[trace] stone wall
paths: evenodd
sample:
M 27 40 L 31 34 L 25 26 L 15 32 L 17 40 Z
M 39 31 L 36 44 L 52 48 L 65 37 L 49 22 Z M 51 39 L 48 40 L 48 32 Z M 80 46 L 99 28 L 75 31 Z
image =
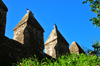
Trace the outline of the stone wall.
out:
M 45 53 L 53 57 L 54 58 L 56 58 L 56 48 L 55 47 L 57 43 L 57 39 L 47 44 L 45 44 Z
M 22 44 L 24 44 L 24 32 L 25 28 L 27 25 L 27 23 L 25 23 L 23 24 L 16 29 L 14 31 L 14 35 L 13 39 L 21 43 Z
M 74 43 L 73 41 L 69 49 L 70 51 L 70 53 L 74 53 L 79 54 L 83 53 L 86 54 L 86 52 L 84 52 L 84 50 L 79 46 L 77 42 L 74 41 Z
M 53 31 L 50 36 L 47 40 L 47 43 L 45 45 L 46 53 L 47 54 L 43 53 L 44 45 L 44 39 L 43 35 L 44 31 L 40 24 L 37 21 L 34 17 L 32 13 L 27 13 L 26 16 L 22 19 L 21 24 L 20 22 L 14 30 L 14 40 L 7 38 L 9 37 L 4 36 L 5 34 L 6 17 L 7 8 L 6 7 L 2 1 L 3 0 L 0 0 L 0 66 L 8 66 L 9 63 L 9 66 L 12 66 L 12 63 L 15 63 L 23 58 L 26 58 L 36 55 L 36 59 L 37 57 L 40 61 L 44 58 L 47 57 L 48 59 L 52 59 L 51 58 L 55 60 L 56 61 L 55 57 L 56 59 L 59 55 L 60 54 L 66 54 L 67 51 L 69 54 L 69 45 L 68 43 L 60 33 L 61 32 L 57 31 L 57 28 L 53 30 Z M 29 15 L 29 20 L 27 17 L 28 17 L 27 15 Z M 27 18 L 28 21 L 26 21 L 26 17 Z M 1 5 L 2 3 L 2 7 Z
M 45 53 L 53 57 L 54 58 L 60 57 L 58 56 L 60 55 L 65 55 L 66 53 L 70 53 L 69 50 L 69 45 L 68 45 L 65 43 L 59 40 L 57 40 L 57 37 L 56 39 L 52 41 L 47 43 L 46 45 L 45 43 Z
M 58 41 L 58 48 L 59 54 L 64 55 L 67 53 L 71 53 L 69 51 L 69 45 L 68 44 L 63 42 L 59 40 Z
M 44 45 L 45 45 L 45 53 L 53 57 L 54 58 L 56 58 L 60 56 L 58 55 L 63 55 L 67 53 L 69 53 L 69 44 L 68 43 L 58 30 L 56 24 L 53 26 L 56 26 L 55 29 L 53 29 L 50 35 Z
M 38 59 L 42 60 L 42 58 L 46 57 L 50 59 L 53 57 L 49 57 L 51 56 L 45 54 L 45 53 L 42 52 L 42 53 L 35 49 L 32 49 L 33 48 L 26 45 L 20 43 L 14 40 L 8 38 L 8 37 L 0 35 L 0 66 L 9 66 L 5 64 L 8 64 L 10 61 L 10 66 L 11 64 L 11 63 L 15 63 L 23 58 L 27 58 L 33 56 L 34 56 L 34 53 Z M 34 48 L 34 46 L 32 47 Z
M 0 65 L 7 64 L 8 60 L 10 62 L 15 62 L 22 58 L 23 57 L 27 57 L 28 55 L 27 51 L 25 50 L 28 48 L 18 42 L 8 38 L 5 36 L 1 36 L 0 34 Z
M 27 58 L 35 55 L 33 54 L 35 54 L 37 59 L 41 61 L 43 58 L 47 57 L 48 59 L 52 59 L 51 58 L 55 60 L 57 60 L 48 55 L 44 53 L 43 54 L 44 45 L 42 44 L 44 44 L 43 40 L 44 42 L 43 37 L 43 32 L 45 32 L 37 29 L 39 28 L 34 27 L 33 28 L 31 24 L 29 24 L 27 25 L 29 26 L 25 26 L 28 24 L 25 23 L 21 24 L 21 26 L 17 27 L 19 29 L 15 29 L 14 35 L 14 39 L 16 40 L 9 39 L 8 37 L 4 36 L 5 34 L 6 16 L 7 9 L 6 7 L 2 1 L 3 0 L 0 0 L 0 66 L 12 66 L 12 63 L 17 63 L 17 61 L 21 60 L 23 58 Z M 25 43 L 26 41 L 26 45 Z M 31 43 L 32 42 L 34 43 Z
M 1 35 L 5 35 L 5 31 L 6 21 L 6 14 L 7 10 L 6 12 L 3 8 L 0 7 L 0 33 Z
M 26 44 L 31 47 L 34 47 L 32 48 L 39 50 L 37 51 L 43 52 L 44 46 L 43 33 L 41 30 L 39 30 L 35 27 L 30 24 L 28 24 L 24 31 L 24 42 L 25 46 Z

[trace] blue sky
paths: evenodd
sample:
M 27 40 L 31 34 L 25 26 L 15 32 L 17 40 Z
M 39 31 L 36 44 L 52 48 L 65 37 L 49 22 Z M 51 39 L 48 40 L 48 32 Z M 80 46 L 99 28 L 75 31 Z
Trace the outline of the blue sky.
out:
M 81 46 L 87 47 L 88 49 L 95 50 L 92 47 L 93 44 L 91 42 L 92 42 L 91 37 L 92 37 L 94 41 L 93 43 L 95 42 L 96 38 L 98 39 L 96 40 L 100 40 L 100 35 L 99 37 L 100 29 L 100 28 L 95 28 L 95 25 L 94 27 L 91 21 L 89 21 L 90 17 L 96 17 L 96 14 L 95 14 L 89 10 L 91 10 L 90 6 L 89 8 L 89 3 L 85 4 L 83 4 L 81 3 L 85 0 L 2 0 L 6 5 L 8 7 L 7 18 L 6 25 L 6 29 L 5 36 L 10 37 L 8 38 L 13 39 L 14 32 L 13 31 L 14 28 L 19 22 L 27 12 L 26 10 L 27 8 L 34 13 L 34 15 L 37 20 L 44 29 L 45 30 L 44 35 L 44 43 L 49 36 L 51 32 L 54 28 L 53 27 L 56 22 L 58 29 L 60 32 L 62 34 L 69 44 L 69 48 L 71 44 L 74 40 L 75 41 Z

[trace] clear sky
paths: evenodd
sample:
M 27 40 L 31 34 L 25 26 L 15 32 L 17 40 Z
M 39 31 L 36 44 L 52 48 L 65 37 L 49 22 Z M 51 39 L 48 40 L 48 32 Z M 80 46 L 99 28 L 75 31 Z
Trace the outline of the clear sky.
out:
M 62 34 L 69 44 L 69 48 L 71 44 L 74 40 L 75 41 L 81 46 L 87 47 L 88 49 L 95 50 L 92 47 L 93 44 L 90 42 L 92 42 L 91 38 L 92 37 L 94 41 L 93 42 L 94 43 L 97 37 L 98 40 L 100 40 L 100 28 L 95 28 L 92 23 L 94 22 L 89 21 L 90 17 L 96 17 L 96 14 L 95 14 L 89 10 L 91 10 L 90 6 L 89 8 L 89 3 L 85 4 L 83 4 L 81 3 L 85 0 L 2 0 L 6 5 L 8 9 L 7 15 L 6 28 L 5 36 L 10 37 L 8 38 L 13 39 L 14 32 L 13 31 L 14 28 L 19 22 L 27 12 L 26 10 L 27 8 L 34 13 L 34 16 L 40 24 L 44 29 L 45 30 L 44 35 L 44 42 L 46 41 L 50 34 L 53 29 L 54 23 L 56 23 L 57 27 L 61 34 Z

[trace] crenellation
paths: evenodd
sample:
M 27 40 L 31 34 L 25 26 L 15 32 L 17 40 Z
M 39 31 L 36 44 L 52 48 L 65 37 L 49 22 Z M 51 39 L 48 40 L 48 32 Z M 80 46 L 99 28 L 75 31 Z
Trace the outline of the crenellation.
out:
M 0 0 L 0 66 L 8 66 L 3 64 L 7 64 L 7 62 L 12 62 L 9 64 L 15 63 L 21 59 L 23 58 L 27 58 L 31 56 L 34 56 L 34 53 L 38 59 L 41 60 L 46 57 L 50 59 L 52 58 L 53 59 L 56 61 L 55 57 L 56 59 L 60 54 L 62 55 L 68 53 L 72 53 L 70 52 L 74 50 L 74 53 L 80 54 L 81 53 L 86 53 L 81 49 L 80 49 L 79 45 L 76 45 L 78 44 L 74 42 L 74 44 L 72 43 L 70 48 L 69 50 L 69 45 L 68 43 L 58 30 L 56 24 L 54 26 L 54 31 L 53 29 L 50 35 L 44 45 L 44 31 L 44 30 L 40 24 L 38 22 L 33 15 L 34 14 L 30 11 L 27 13 L 25 15 L 22 19 L 13 30 L 14 31 L 14 35 L 13 40 L 8 38 L 9 37 L 4 36 L 5 32 L 6 20 L 6 15 L 8 10 L 4 3 Z M 43 53 L 44 46 L 45 46 L 45 53 Z
M 18 25 L 14 28 L 14 33 L 18 33 L 19 31 L 20 35 L 16 36 L 16 34 L 14 34 L 14 37 L 19 37 L 16 40 L 20 42 L 23 42 L 23 44 L 27 45 L 27 46 L 32 46 L 35 47 L 35 48 L 32 49 L 36 49 L 36 48 L 39 48 L 40 51 L 43 51 L 44 47 L 43 44 L 44 44 L 43 33 L 45 31 L 41 28 L 41 26 L 38 24 L 38 22 L 36 21 L 36 19 L 34 20 L 34 16 L 32 15 L 32 13 L 29 12 L 22 18 L 22 20 L 18 23 Z M 23 28 L 23 32 L 21 32 L 22 30 L 21 30 L 21 27 L 23 27 L 23 25 L 22 24 L 26 23 L 27 25 L 25 25 L 25 29 Z M 24 40 L 21 40 L 22 37 L 21 36 L 23 34 L 23 38 L 24 38 Z M 28 17 L 26 19 L 23 18 Z M 33 22 L 30 22 L 30 21 L 33 21 Z M 37 24 L 37 25 L 34 25 L 34 24 Z M 42 47 L 42 50 L 40 49 Z M 18 26 L 20 26 L 19 28 Z M 41 31 L 40 29 L 42 29 Z M 31 23 L 34 23 L 34 24 Z M 17 29 L 15 30 L 15 29 Z M 36 45 L 36 44 L 38 44 Z M 18 27 L 18 28 L 17 27 Z M 40 27 L 40 28 L 39 27 Z
M 77 42 L 74 41 L 74 43 L 73 41 L 69 49 L 71 54 L 71 52 L 79 54 L 83 53 L 86 54 L 83 49 L 79 46 Z
M 45 54 L 46 53 L 54 58 L 57 58 L 61 53 L 61 55 L 64 54 L 69 53 L 69 44 L 68 43 L 61 34 L 58 30 L 56 24 L 54 25 L 55 27 L 55 29 L 53 29 L 50 35 L 44 45 L 45 45 L 45 52 L 46 50 Z M 51 51 L 51 49 L 52 49 L 52 50 Z

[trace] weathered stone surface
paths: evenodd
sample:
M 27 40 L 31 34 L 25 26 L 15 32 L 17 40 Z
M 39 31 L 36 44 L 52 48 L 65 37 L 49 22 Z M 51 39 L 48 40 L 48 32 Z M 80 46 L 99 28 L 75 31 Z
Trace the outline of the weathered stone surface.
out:
M 67 53 L 65 52 L 70 53 L 69 50 L 69 45 L 65 45 L 67 44 L 59 40 L 58 41 L 58 48 L 59 54 L 64 55 Z
M 57 58 L 60 54 L 63 55 L 61 54 L 66 54 L 68 52 L 69 54 L 69 48 L 68 50 L 69 44 L 68 43 L 58 30 L 56 26 L 54 30 L 53 29 L 50 35 L 44 45 L 45 45 L 45 53 L 53 57 L 53 58 Z
M 43 52 L 44 46 L 44 39 L 43 34 L 44 30 L 41 26 L 36 20 L 31 11 L 26 14 L 25 15 L 15 28 L 13 29 L 14 33 L 14 40 L 15 40 L 21 43 L 26 45 L 27 43 L 27 46 L 31 46 L 30 47 L 34 46 L 34 49 L 36 49 L 40 51 L 41 52 Z
M 23 24 L 18 28 L 14 31 L 14 38 L 13 39 L 23 44 L 24 44 L 24 31 L 27 25 L 25 22 L 24 24 Z
M 30 10 L 29 12 L 25 14 L 23 18 L 21 20 L 16 26 L 13 30 L 14 31 L 23 24 L 27 22 L 27 24 L 30 24 L 34 26 L 40 30 L 42 30 L 44 33 L 44 30 L 40 24 L 38 22 L 33 15 L 33 14 Z
M 6 25 L 6 13 L 7 11 L 5 11 L 3 8 L 0 7 L 0 33 L 1 35 L 5 35 L 5 25 Z M 1 5 L 1 2 L 0 2 L 0 5 Z M 1 1 L 1 0 L 0 0 Z
M 0 0 L 0 33 L 1 35 L 5 35 L 5 31 L 6 19 L 6 13 L 8 10 L 5 4 L 4 4 L 2 0 Z
M 0 0 L 0 8 L 1 8 L 6 11 L 8 11 L 8 9 L 5 4 L 4 4 L 2 0 Z
M 82 48 L 76 43 L 78 42 L 72 42 L 72 43 L 69 50 L 70 50 L 70 53 L 73 53 L 71 52 L 79 54 L 83 53 L 86 54 Z
M 85 53 L 80 47 L 78 44 L 74 44 L 71 48 L 70 46 L 70 52 L 69 49 L 69 45 L 68 43 L 58 30 L 56 25 L 55 24 L 55 29 L 53 30 L 52 31 L 50 35 L 44 45 L 44 35 L 43 37 L 44 30 L 40 24 L 38 22 L 33 15 L 34 14 L 30 11 L 27 13 L 25 15 L 22 19 L 13 30 L 14 32 L 14 40 L 12 39 L 7 38 L 9 37 L 4 36 L 5 32 L 6 18 L 6 13 L 8 10 L 7 8 L 2 1 L 3 0 L 0 0 L 0 66 L 8 66 L 8 62 L 10 66 L 13 65 L 10 63 L 15 63 L 23 58 L 26 58 L 36 55 L 36 59 L 37 57 L 40 61 L 44 58 L 47 57 L 49 59 L 53 59 L 55 61 L 58 59 L 56 58 L 60 56 L 61 55 L 65 55 L 63 54 L 69 53 L 74 50 L 74 52 L 78 53 L 79 54 L 83 52 L 84 53 Z M 45 52 L 47 53 L 43 53 L 44 46 L 45 44 Z M 76 52 L 77 51 L 79 52 Z
M 34 48 L 34 46 L 30 47 L 26 45 L 20 43 L 14 40 L 10 39 L 5 36 L 1 36 L 0 34 L 0 66 L 9 66 L 4 64 L 8 64 L 6 63 L 10 62 L 10 64 L 13 63 L 15 63 L 23 58 L 27 58 L 33 56 L 34 56 L 34 53 L 38 59 L 41 60 L 43 60 L 41 59 L 46 57 L 50 59 L 52 58 L 53 60 L 53 58 L 44 53 L 37 50 L 31 48 Z
M 18 63 L 16 62 L 22 59 L 22 58 L 26 58 L 36 55 L 36 59 L 37 58 L 41 61 L 42 59 L 46 57 L 50 59 L 53 58 L 51 59 L 57 60 L 48 55 L 44 53 L 43 54 L 44 44 L 43 40 L 44 42 L 43 33 L 44 31 L 39 24 L 39 23 L 34 22 L 36 23 L 35 25 L 37 26 L 35 26 L 29 22 L 31 20 L 32 19 L 32 15 L 29 13 L 28 12 L 29 19 L 28 19 L 29 21 L 23 22 L 25 20 L 22 20 L 21 24 L 20 24 L 13 30 L 15 31 L 14 34 L 14 39 L 16 40 L 9 39 L 8 37 L 4 36 L 5 32 L 6 18 L 6 11 L 8 11 L 3 9 L 5 8 L 1 7 L 1 1 L 3 0 L 0 0 L 0 66 L 12 66 L 12 63 Z M 29 16 L 31 15 L 31 17 Z

